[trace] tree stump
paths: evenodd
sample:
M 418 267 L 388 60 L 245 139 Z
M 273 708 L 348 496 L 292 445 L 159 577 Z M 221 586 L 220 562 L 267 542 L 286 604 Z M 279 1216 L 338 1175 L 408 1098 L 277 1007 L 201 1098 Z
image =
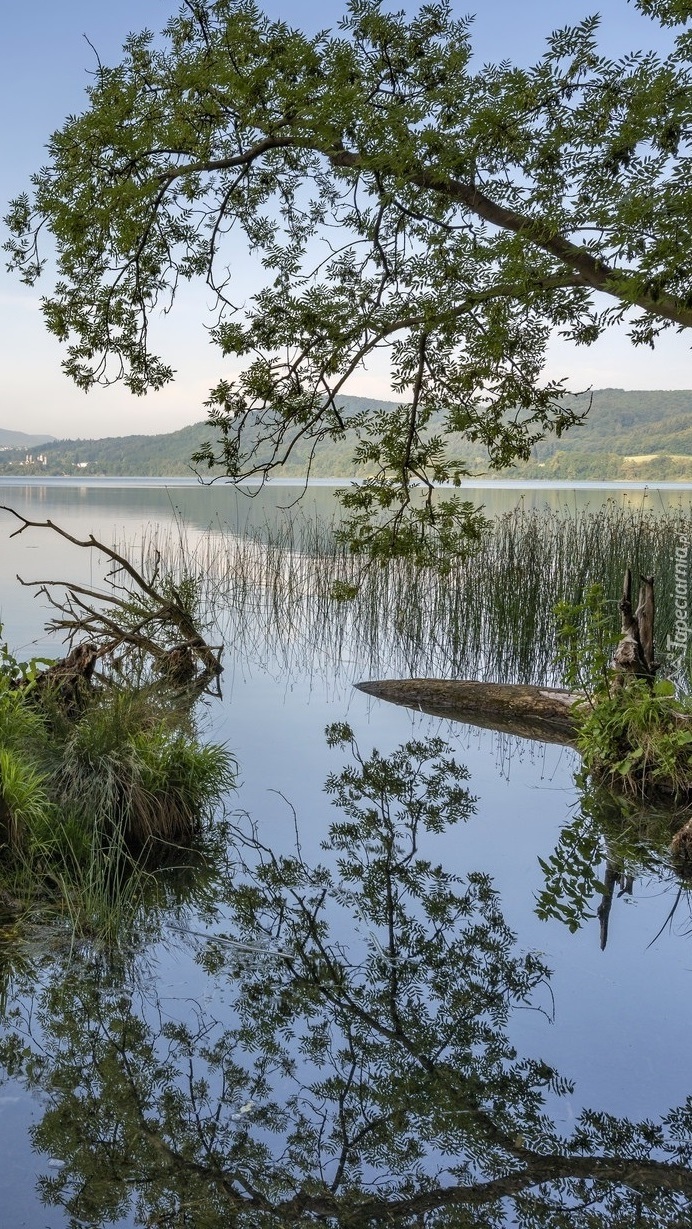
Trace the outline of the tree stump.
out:
M 655 662 L 654 639 L 655 602 L 654 593 L 654 576 L 641 576 L 637 610 L 632 612 L 632 574 L 629 566 L 625 572 L 622 596 L 619 605 L 621 617 L 622 638 L 613 656 L 613 666 L 624 676 L 642 677 L 652 682 L 659 665 Z

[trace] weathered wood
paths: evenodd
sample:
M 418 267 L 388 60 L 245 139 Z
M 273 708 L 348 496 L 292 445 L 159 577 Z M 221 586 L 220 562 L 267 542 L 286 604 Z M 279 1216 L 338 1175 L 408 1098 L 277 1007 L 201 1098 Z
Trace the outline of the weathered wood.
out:
M 671 845 L 671 852 L 674 868 L 681 877 L 688 879 L 692 876 L 692 820 L 688 820 L 673 837 Z
M 629 566 L 625 572 L 622 597 L 620 603 L 622 638 L 615 651 L 613 658 L 613 666 L 622 673 L 650 679 L 654 678 L 658 665 L 655 661 L 654 640 L 655 601 L 654 594 L 654 576 L 641 576 L 637 609 L 633 612 L 632 603 L 632 575 Z
M 69 719 L 76 719 L 80 716 L 93 693 L 92 688 L 92 679 L 99 654 L 95 645 L 89 642 L 76 645 L 65 658 L 55 663 L 37 676 L 32 694 L 34 698 L 39 698 L 44 705 L 48 700 L 56 704 Z
M 531 739 L 567 745 L 575 745 L 577 728 L 573 706 L 583 697 L 579 694 L 556 688 L 480 682 L 467 680 L 405 679 L 371 681 L 355 684 L 359 690 L 379 698 L 433 715 Z
M 170 577 L 162 579 L 159 553 L 155 552 L 148 566 L 139 572 L 126 556 L 90 534 L 87 539 L 79 539 L 50 520 L 34 522 L 9 506 L 1 505 L 0 510 L 7 511 L 21 523 L 10 537 L 15 537 L 32 528 L 49 529 L 75 546 L 95 551 L 108 563 L 107 590 L 50 580 L 25 581 L 18 576 L 19 583 L 36 589 L 59 614 L 47 624 L 47 630 L 59 632 L 72 648 L 78 637 L 89 636 L 89 646 L 77 645 L 63 663 L 56 663 L 52 673 L 76 675 L 75 663 L 86 648 L 93 651 L 91 670 L 96 657 L 106 661 L 112 669 L 122 671 L 124 661 L 135 661 L 134 674 L 139 673 L 142 657 L 170 684 L 188 690 L 190 696 L 214 687 L 220 695 L 219 679 L 223 646 L 209 646 L 197 627 L 188 606 Z M 53 679 L 49 670 L 45 676 L 52 687 Z M 58 589 L 65 590 L 61 598 L 54 595 Z
M 655 605 L 654 590 L 654 575 L 641 577 L 638 606 L 635 615 L 638 625 L 640 642 L 644 661 L 649 675 L 653 677 L 658 667 L 655 661 L 654 638 Z

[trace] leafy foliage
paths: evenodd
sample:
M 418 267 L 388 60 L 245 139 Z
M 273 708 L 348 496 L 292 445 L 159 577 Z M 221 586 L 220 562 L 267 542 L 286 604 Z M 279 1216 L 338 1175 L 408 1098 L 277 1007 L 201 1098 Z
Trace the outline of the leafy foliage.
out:
M 614 630 L 613 611 L 607 608 L 602 584 L 596 581 L 588 587 L 581 601 L 572 603 L 565 601 L 558 603 L 555 609 L 557 624 L 557 663 L 561 670 L 567 687 L 581 690 L 590 706 L 600 701 L 604 693 L 609 695 L 612 676 L 611 659 L 617 640 Z
M 659 881 L 670 879 L 671 839 L 686 813 L 666 805 L 642 805 L 641 798 L 617 792 L 591 780 L 584 770 L 576 776 L 580 794 L 574 817 L 561 830 L 555 849 L 547 859 L 538 859 L 546 881 L 536 900 L 536 913 L 541 919 L 556 918 L 574 932 L 588 919 L 601 918 L 613 888 L 603 881 L 610 875 L 620 881 L 620 896 L 631 890 L 634 876 L 647 875 Z
M 675 699 L 675 686 L 668 680 L 657 681 L 651 688 L 644 680 L 630 679 L 622 688 L 601 696 L 581 725 L 578 744 L 588 771 L 613 786 L 644 798 L 668 795 L 674 800 L 686 800 L 692 785 L 692 706 L 688 698 Z
M 380 554 L 396 539 L 407 550 L 440 531 L 438 558 L 478 534 L 479 516 L 462 500 L 434 501 L 433 483 L 461 483 L 467 464 L 448 442 L 456 432 L 485 449 L 494 468 L 526 458 L 545 433 L 561 434 L 580 414 L 563 396 L 564 383 L 542 379 L 547 340 L 556 329 L 578 344 L 591 345 L 610 324 L 627 320 L 633 344 L 653 345 L 663 329 L 692 325 L 691 203 L 688 158 L 689 34 L 682 28 L 665 58 L 643 49 L 612 59 L 599 53 L 597 17 L 554 31 L 541 58 L 529 69 L 505 63 L 473 71 L 469 19 L 455 19 L 448 1 L 423 6 L 410 20 L 375 0 L 351 0 L 339 32 L 307 37 L 243 0 L 194 0 L 169 21 L 161 42 L 150 32 L 130 35 L 119 66 L 98 65 L 86 113 L 70 118 L 51 139 L 49 164 L 34 178 L 34 190 L 11 203 L 9 263 L 32 285 L 44 269 L 38 238 L 44 226 L 51 230 L 58 258 L 57 281 L 43 303 L 47 326 L 67 347 L 66 370 L 81 388 L 122 378 L 135 394 L 171 380 L 171 366 L 148 349 L 151 312 L 169 305 L 181 280 L 205 279 L 216 300 L 211 336 L 232 365 L 209 395 L 209 415 L 220 440 L 198 452 L 197 462 L 235 476 L 273 471 L 304 441 L 310 457 L 324 440 L 355 439 L 355 456 L 369 467 L 373 481 L 347 495 L 356 548 Z M 339 400 L 350 376 L 381 349 L 388 352 L 399 408 L 374 415 L 345 414 Z M 242 241 L 257 258 L 261 285 L 245 310 L 236 308 L 228 254 Z M 666 25 L 685 24 L 685 4 L 639 0 L 640 6 Z
M 483 873 L 451 874 L 427 855 L 447 820 L 464 819 L 472 809 L 464 774 L 440 739 L 413 740 L 389 754 L 362 756 L 347 725 L 328 730 L 330 743 L 351 749 L 351 761 L 326 783 L 340 814 L 324 843 L 325 864 L 309 865 L 299 851 L 279 857 L 262 845 L 251 825 L 235 834 L 246 865 L 227 886 L 230 931 L 210 939 L 200 953 L 214 991 L 181 1016 L 173 999 L 159 1000 L 134 969 L 130 977 L 73 961 L 11 1004 L 0 1056 L 5 1073 L 41 1095 L 43 1115 L 32 1130 L 34 1147 L 63 1164 L 39 1181 L 41 1197 L 77 1222 L 104 1225 L 133 1214 L 140 1224 L 267 1229 L 296 1225 L 487 1229 L 511 1223 L 526 1229 L 624 1229 L 638 1222 L 659 1229 L 685 1223 L 692 1198 L 692 1106 L 685 1100 L 658 1121 L 636 1120 L 585 1110 L 567 1132 L 561 1100 L 573 1086 L 543 1060 L 518 1057 L 510 1039 L 512 1011 L 541 1004 L 549 974 L 539 956 L 518 949 L 490 880 Z M 215 1018 L 211 1002 L 231 1001 L 231 1024 Z

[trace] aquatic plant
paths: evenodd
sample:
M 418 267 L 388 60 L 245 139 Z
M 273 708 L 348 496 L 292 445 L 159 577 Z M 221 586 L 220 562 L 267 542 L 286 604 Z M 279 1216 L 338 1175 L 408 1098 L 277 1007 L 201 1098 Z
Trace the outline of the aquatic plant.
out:
M 180 526 L 152 532 L 138 549 L 138 568 L 146 568 L 146 558 L 164 557 L 174 584 L 192 572 L 199 580 L 206 619 L 217 620 L 220 638 L 243 659 L 289 674 L 294 669 L 331 676 L 344 665 L 350 677 L 381 677 L 383 667 L 390 677 L 472 677 L 500 682 L 558 683 L 556 602 L 578 602 L 591 584 L 600 583 L 607 594 L 619 593 L 625 566 L 657 576 L 658 623 L 662 641 L 675 624 L 675 550 L 680 532 L 692 532 L 692 509 L 658 513 L 649 508 L 608 503 L 595 511 L 516 509 L 495 519 L 470 554 L 455 560 L 445 576 L 402 557 L 368 568 L 335 537 L 335 527 L 297 514 L 243 535 L 231 534 L 218 525 L 197 536 Z M 615 633 L 618 621 L 616 597 L 604 610 Z
M 53 750 L 54 767 L 49 778 L 51 790 L 64 815 L 87 832 L 97 827 L 106 841 L 117 834 L 129 850 L 140 850 L 149 845 L 189 843 L 214 802 L 233 782 L 231 755 L 220 746 L 201 745 L 191 736 L 189 715 L 157 693 L 123 690 L 105 692 L 67 733 Z
M 20 689 L 0 691 L 0 887 L 19 910 L 30 905 L 65 910 L 77 930 L 117 931 L 117 920 L 141 898 L 147 876 L 163 865 L 175 863 L 208 826 L 221 799 L 234 783 L 234 760 L 223 746 L 202 744 L 195 736 L 189 712 L 157 692 L 111 690 L 95 698 L 76 722 L 54 713 L 49 720 Z
M 612 667 L 614 638 L 602 586 L 591 586 L 579 603 L 560 603 L 556 609 L 560 663 L 567 686 L 580 692 L 583 698 L 574 708 L 578 726 L 577 743 L 586 777 L 613 789 L 648 801 L 663 797 L 674 803 L 687 801 L 692 791 L 692 697 L 677 697 L 675 684 L 670 679 L 638 676 Z

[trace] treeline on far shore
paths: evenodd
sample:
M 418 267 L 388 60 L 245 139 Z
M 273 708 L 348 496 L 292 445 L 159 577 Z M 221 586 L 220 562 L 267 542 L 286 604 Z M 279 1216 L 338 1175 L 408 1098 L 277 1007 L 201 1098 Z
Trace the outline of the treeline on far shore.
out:
M 456 436 L 449 436 L 450 450 L 467 465 L 469 473 L 479 477 L 508 476 L 546 479 L 612 481 L 692 481 L 692 390 L 654 390 L 632 391 L 605 389 L 573 398 L 577 408 L 586 412 L 584 421 L 558 439 L 549 438 L 536 445 L 530 460 L 509 470 L 493 472 L 479 446 Z M 49 476 L 192 476 L 196 471 L 189 458 L 209 441 L 213 442 L 213 429 L 203 421 L 170 433 L 80 440 L 56 440 L 31 447 L 0 447 L 0 475 Z M 355 472 L 352 457 L 353 440 L 324 441 L 310 461 L 308 445 L 297 446 L 289 463 L 276 476 L 304 476 L 309 466 L 312 477 L 336 477 L 363 476 L 365 471 Z M 394 403 L 355 397 L 345 399 L 345 415 L 394 408 Z

